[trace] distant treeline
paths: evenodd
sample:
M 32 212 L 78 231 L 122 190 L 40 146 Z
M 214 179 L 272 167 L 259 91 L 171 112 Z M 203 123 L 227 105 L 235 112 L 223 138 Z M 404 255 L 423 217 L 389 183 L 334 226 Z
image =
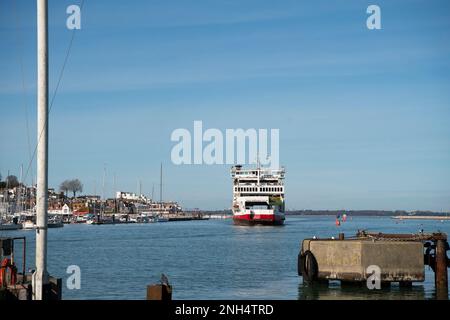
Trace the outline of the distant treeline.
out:
M 231 210 L 201 210 L 201 213 L 205 215 L 230 215 L 232 214 Z
M 401 210 L 390 211 L 380 210 L 347 210 L 349 211 L 343 210 L 297 210 L 293 211 L 289 211 L 285 213 L 288 215 L 330 215 L 332 216 L 341 215 L 344 213 L 351 216 L 398 216 L 413 215 L 424 216 L 445 215 L 446 213 L 439 212 L 425 211 L 415 211 L 413 212 Z
M 332 210 L 291 210 L 286 212 L 286 215 L 323 215 L 334 216 L 341 215 L 345 213 L 350 216 L 402 216 L 409 215 L 426 216 L 447 215 L 448 213 L 428 211 L 416 211 L 412 212 L 403 210 L 388 211 L 384 210 Z M 206 210 L 201 212 L 206 215 L 212 214 L 213 215 L 220 215 L 231 214 L 231 210 L 224 210 L 210 211 Z

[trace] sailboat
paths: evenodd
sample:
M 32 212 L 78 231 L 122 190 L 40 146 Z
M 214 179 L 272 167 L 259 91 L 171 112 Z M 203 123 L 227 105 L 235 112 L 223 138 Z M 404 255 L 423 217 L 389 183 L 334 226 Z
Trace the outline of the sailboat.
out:
M 14 216 L 11 220 L 11 216 L 8 216 L 8 210 L 9 204 L 7 200 L 5 203 L 5 198 L 8 198 L 4 196 L 2 198 L 2 204 L 1 208 L 5 211 L 0 212 L 0 231 L 18 230 L 22 228 L 22 225 L 18 223 L 18 219 Z M 8 186 L 6 189 L 6 196 L 8 193 Z
M 169 222 L 169 218 L 164 217 L 160 215 L 161 216 L 159 216 L 155 218 L 155 222 Z
M 64 227 L 64 225 L 61 217 L 55 216 L 53 217 L 48 219 L 48 222 L 47 227 L 50 228 L 60 228 Z
M 0 217 L 0 231 L 21 230 L 19 229 L 22 229 L 22 224 L 21 224 L 17 222 L 17 218 L 13 218 L 13 220 L 14 221 L 10 222 L 2 217 Z
M 162 191 L 162 164 L 161 162 L 160 173 L 160 197 L 159 210 L 160 208 L 159 214 L 154 218 L 155 222 L 168 222 L 169 220 L 169 218 L 163 216 L 163 210 Z
M 22 229 L 25 230 L 34 230 L 36 226 L 34 221 L 30 219 L 25 220 L 22 224 Z

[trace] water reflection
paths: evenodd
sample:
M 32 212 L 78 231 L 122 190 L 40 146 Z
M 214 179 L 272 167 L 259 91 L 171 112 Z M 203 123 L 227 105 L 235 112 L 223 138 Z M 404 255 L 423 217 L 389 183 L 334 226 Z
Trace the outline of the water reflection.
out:
M 145 285 L 159 281 L 161 273 L 167 274 L 174 287 L 173 298 L 178 300 L 189 299 L 289 299 L 434 299 L 434 273 L 428 266 L 425 270 L 426 278 L 425 283 L 417 283 L 410 289 L 399 288 L 397 283 L 389 289 L 374 292 L 364 288 L 341 287 L 340 282 L 331 282 L 328 287 L 303 287 L 302 278 L 297 275 L 297 257 L 302 240 L 313 236 L 322 237 L 337 236 L 337 232 L 343 232 L 347 235 L 354 235 L 359 228 L 390 233 L 410 233 L 422 229 L 432 232 L 438 230 L 450 233 L 450 223 L 441 224 L 434 221 L 425 222 L 420 226 L 413 220 L 396 225 L 391 218 L 377 217 L 356 217 L 337 228 L 333 217 L 288 217 L 284 227 L 244 227 L 234 226 L 231 220 L 188 221 L 156 224 L 102 225 L 67 225 L 63 228 L 49 230 L 48 265 L 51 274 L 62 278 L 64 284 L 68 277 L 66 270 L 69 265 L 78 265 L 82 271 L 81 290 L 70 290 L 63 286 L 63 299 L 145 299 Z M 27 268 L 34 268 L 35 231 L 7 231 L 6 236 L 27 236 Z M 16 257 L 16 263 L 21 266 L 20 253 Z M 23 249 L 18 242 L 17 253 Z
M 394 283 L 390 286 L 384 286 L 378 290 L 370 290 L 364 284 L 342 284 L 338 281 L 331 281 L 327 283 L 304 284 L 301 280 L 298 289 L 298 299 L 301 300 L 423 300 L 426 298 L 425 289 L 422 284 L 415 284 L 410 287 L 401 287 L 396 283 Z

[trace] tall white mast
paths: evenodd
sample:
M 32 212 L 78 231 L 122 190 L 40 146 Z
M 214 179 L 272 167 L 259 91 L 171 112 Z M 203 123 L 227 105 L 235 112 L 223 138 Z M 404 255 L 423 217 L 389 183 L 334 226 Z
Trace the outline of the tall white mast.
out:
M 162 164 L 161 162 L 160 173 L 160 199 L 161 209 L 162 207 L 162 193 L 163 183 L 162 181 L 163 177 L 162 168 Z
M 37 89 L 37 101 L 38 105 L 37 122 L 37 200 L 36 243 L 36 270 L 33 275 L 33 300 L 44 300 L 44 288 L 49 282 L 47 270 L 47 222 L 48 218 L 47 214 L 48 204 L 48 18 L 47 14 L 48 6 L 47 0 L 37 0 Z
M 106 199 L 105 198 L 105 187 L 106 171 L 106 165 L 104 164 L 103 176 L 102 187 L 102 200 Z
M 106 202 L 105 188 L 106 170 L 106 164 L 104 164 L 103 180 L 102 185 L 102 191 L 101 208 L 101 213 L 103 217 L 103 215 L 105 210 Z

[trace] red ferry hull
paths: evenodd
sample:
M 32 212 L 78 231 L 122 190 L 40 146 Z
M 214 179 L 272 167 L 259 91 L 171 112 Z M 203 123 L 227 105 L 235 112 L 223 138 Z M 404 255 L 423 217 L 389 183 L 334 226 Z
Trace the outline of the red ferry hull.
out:
M 284 215 L 275 215 L 271 214 L 263 215 L 256 215 L 252 216 L 249 214 L 245 214 L 243 215 L 234 215 L 233 217 L 233 221 L 235 225 L 283 225 L 285 220 L 285 219 Z

